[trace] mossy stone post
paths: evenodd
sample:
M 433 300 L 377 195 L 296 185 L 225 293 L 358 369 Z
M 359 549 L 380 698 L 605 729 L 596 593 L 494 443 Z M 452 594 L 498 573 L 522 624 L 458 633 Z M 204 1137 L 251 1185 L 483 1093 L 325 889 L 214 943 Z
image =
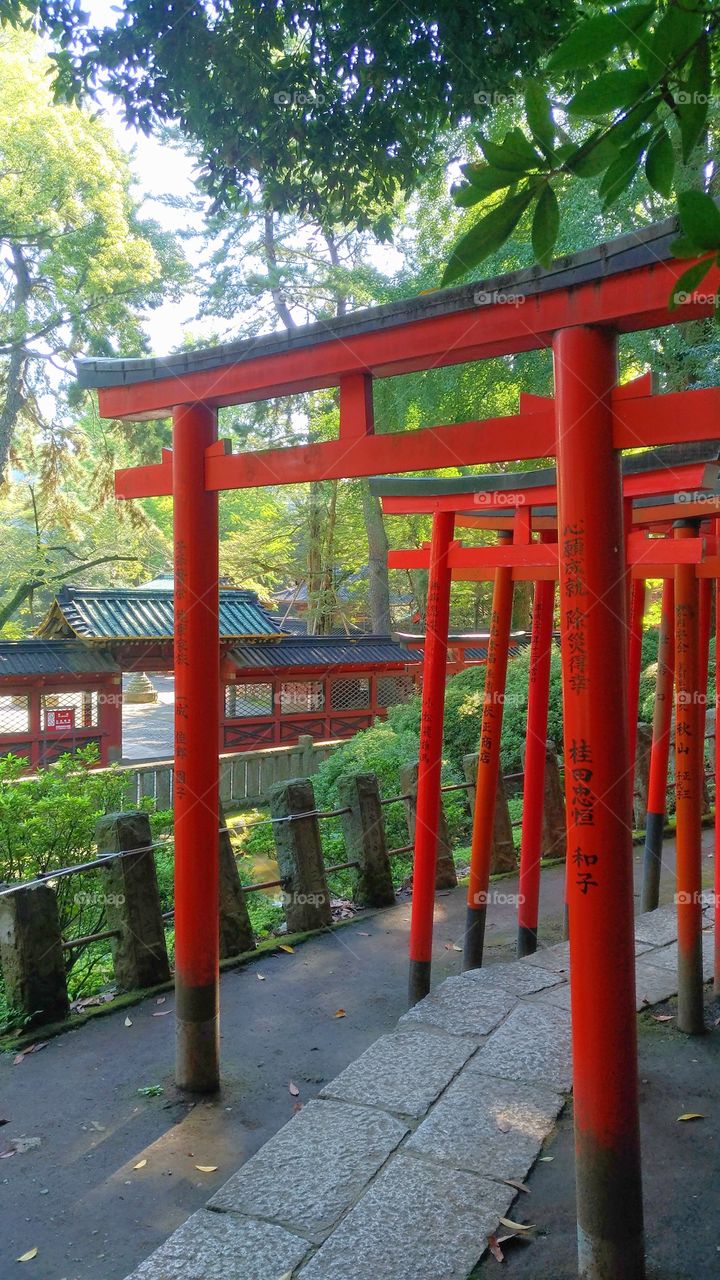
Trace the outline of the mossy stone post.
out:
M 317 763 L 313 736 L 308 734 L 300 734 L 298 737 L 298 747 L 302 754 L 302 770 L 303 776 L 308 777 L 315 773 Z
M 457 876 L 447 822 L 441 794 L 439 810 L 435 888 L 439 890 L 456 887 L 457 883 Z M 405 811 L 410 843 L 414 843 L 415 835 L 417 800 L 418 760 L 400 767 L 400 783 Z
M 635 770 L 633 785 L 633 825 L 636 830 L 644 830 L 646 823 L 648 804 L 650 764 L 653 732 L 652 725 L 639 722 L 637 726 Z
M 493 834 L 490 869 L 490 874 L 497 874 L 517 870 L 518 861 L 514 841 L 504 778 L 499 768 L 496 792 Z M 463 767 L 466 779 L 470 785 L 467 792 L 471 810 L 474 811 L 478 760 L 477 752 L 463 756 Z
M 543 858 L 563 859 L 566 855 L 566 827 L 564 794 L 555 744 L 552 740 L 547 740 L 546 747 L 542 833 L 541 840 L 541 853 Z
M 219 856 L 220 864 L 220 958 L 226 959 L 255 949 L 255 938 L 250 920 L 224 811 L 221 804 L 219 815 L 220 834 L 219 836 L 220 846 Z
M 329 891 L 325 873 L 318 819 L 313 814 L 316 807 L 312 782 L 307 778 L 286 780 L 271 787 L 269 793 L 271 816 L 282 821 L 272 823 L 280 875 L 283 881 L 283 897 L 288 931 L 292 933 L 324 928 L 332 923 Z
M 24 1020 L 26 1027 L 65 1018 L 69 1010 L 65 964 L 55 892 L 49 886 L 41 885 L 33 888 L 20 889 L 0 899 L 0 962 L 4 979 L 7 1003 Z
M 345 843 L 346 861 L 356 860 L 360 863 L 355 878 L 353 892 L 354 901 L 362 906 L 379 907 L 393 905 L 395 900 L 378 780 L 373 772 L 345 775 L 337 780 L 339 808 L 348 808 L 349 812 L 342 815 L 342 825 Z
M 99 855 L 122 852 L 125 856 L 115 858 L 100 870 L 105 895 L 107 927 L 119 931 L 111 941 L 115 979 L 120 990 L 144 989 L 168 981 L 170 974 L 152 841 L 148 815 L 140 812 L 106 814 L 96 823 L 96 838 Z

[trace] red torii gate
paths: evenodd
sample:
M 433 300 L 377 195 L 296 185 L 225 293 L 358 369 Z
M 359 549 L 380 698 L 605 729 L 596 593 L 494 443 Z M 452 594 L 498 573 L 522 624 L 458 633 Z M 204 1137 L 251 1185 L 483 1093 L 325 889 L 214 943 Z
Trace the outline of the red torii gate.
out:
M 435 639 L 424 669 L 417 807 L 425 822 L 417 823 L 410 948 L 411 959 L 410 998 L 413 1003 L 429 992 L 432 941 L 440 759 L 442 752 L 447 613 L 452 578 L 494 581 L 494 591 L 476 788 L 463 967 L 470 970 L 482 964 L 512 604 L 513 581 L 534 579 L 537 593 L 533 618 L 520 874 L 519 955 L 535 951 L 554 582 L 560 577 L 555 511 L 546 505 L 556 499 L 556 471 L 548 469 L 526 473 L 438 479 L 376 480 L 370 484 L 387 514 L 433 514 L 433 541 L 420 548 L 390 552 L 391 567 L 428 569 L 428 627 Z M 718 571 L 717 538 L 697 536 L 709 509 L 717 509 L 718 450 L 694 446 L 634 454 L 623 461 L 627 566 L 632 588 L 628 650 L 629 724 L 637 724 L 645 576 L 675 578 L 684 600 L 675 617 L 675 630 L 687 638 L 679 683 L 686 696 L 679 705 L 678 756 L 690 750 L 683 738 L 704 740 L 704 727 L 692 720 L 700 699 L 699 674 L 707 676 L 710 612 L 707 607 L 701 628 L 694 584 L 697 575 L 707 586 Z M 679 1026 L 687 1032 L 703 1030 L 702 989 L 700 825 L 702 791 L 700 786 L 680 787 L 678 821 Z M 467 527 L 501 528 L 497 546 L 465 546 L 453 539 L 453 523 Z M 585 894 L 596 883 L 587 854 L 577 847 L 576 883 Z M 572 683 L 574 655 L 566 632 L 565 666 Z M 587 770 L 568 767 L 568 812 L 572 805 L 573 777 Z M 628 777 L 632 781 L 635 743 L 633 734 Z M 442 556 L 436 553 L 440 535 L 447 539 Z M 531 528 L 539 526 L 540 542 L 531 542 Z M 474 503 L 486 513 L 477 517 L 467 504 Z M 671 540 L 646 535 L 672 532 Z M 644 499 L 645 505 L 636 509 L 632 499 Z
M 709 316 L 717 272 L 710 275 L 707 293 L 672 311 L 670 294 L 687 264 L 671 259 L 674 220 L 560 261 L 547 270 L 516 273 L 485 284 L 481 306 L 474 284 L 280 335 L 160 360 L 94 360 L 79 364 L 80 384 L 99 389 L 100 413 L 107 418 L 151 419 L 173 414 L 173 450 L 158 466 L 117 473 L 118 498 L 172 494 L 174 500 L 176 728 L 176 970 L 179 1086 L 208 1091 L 218 1086 L 218 765 L 214 721 L 206 712 L 218 699 L 218 490 L 457 466 L 557 455 L 561 544 L 562 625 L 581 642 L 586 663 L 584 681 L 565 691 L 567 741 L 583 742 L 592 761 L 594 794 L 604 798 L 595 815 L 600 893 L 574 896 L 571 947 L 580 1272 L 597 1280 L 640 1280 L 644 1272 L 637 1069 L 629 1049 L 636 1041 L 633 983 L 624 981 L 632 969 L 633 935 L 627 776 L 625 598 L 623 503 L 618 450 L 716 436 L 720 403 L 716 389 L 692 392 L 694 415 L 688 414 L 686 394 L 620 400 L 617 387 L 617 334 Z M 556 404 L 507 418 L 374 436 L 371 379 L 546 347 L 553 349 Z M 324 387 L 340 387 L 340 433 L 337 441 L 235 456 L 217 437 L 217 408 Z M 597 958 L 607 962 L 607 981 L 597 988 Z M 587 830 L 570 830 L 572 843 L 587 841 Z

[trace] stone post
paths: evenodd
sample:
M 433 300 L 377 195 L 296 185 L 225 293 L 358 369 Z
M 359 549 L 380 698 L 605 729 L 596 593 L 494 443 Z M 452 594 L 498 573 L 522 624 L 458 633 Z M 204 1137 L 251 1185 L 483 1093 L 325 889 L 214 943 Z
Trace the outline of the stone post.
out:
M 22 1019 L 26 1027 L 64 1018 L 69 1011 L 64 954 L 62 948 L 56 894 L 49 886 L 41 885 L 33 888 L 20 889 L 0 899 L 0 962 L 4 979 L 7 1002 Z
M 220 959 L 226 959 L 255 949 L 255 940 L 239 875 L 230 835 L 227 830 L 224 809 L 220 806 L 219 820 L 220 828 L 219 842 L 220 876 Z
M 457 884 L 457 877 L 445 812 L 441 795 L 438 832 L 435 889 L 454 888 Z M 407 797 L 404 802 L 410 844 L 414 843 L 415 837 L 417 795 L 418 761 L 401 766 L 400 773 L 401 792 Z
M 300 734 L 298 737 L 298 745 L 302 754 L 302 770 L 303 776 L 308 777 L 312 775 L 316 770 L 316 762 L 314 748 L 314 740 L 311 734 Z
M 555 744 L 552 740 L 548 740 L 546 746 L 545 776 L 544 783 L 544 801 L 541 846 L 541 854 L 543 858 L 564 858 L 566 854 L 566 827 L 564 794 Z
M 364 906 L 379 907 L 393 905 L 395 901 L 383 814 L 377 777 L 374 773 L 368 772 L 343 776 L 338 779 L 338 804 L 340 808 L 348 807 L 351 812 L 341 815 L 347 861 L 358 859 L 360 865 L 355 878 L 353 893 L 354 901 Z
M 328 927 L 332 920 L 329 892 L 324 867 L 318 818 L 303 814 L 311 814 L 315 807 L 313 786 L 309 779 L 292 779 L 272 786 L 269 792 L 271 817 L 295 820 L 275 822 L 273 828 L 280 874 L 284 881 L 283 894 L 288 931 L 292 933 Z
M 518 864 L 504 778 L 499 768 L 496 795 L 490 874 L 495 874 L 516 870 Z M 463 756 L 463 767 L 467 782 L 471 784 L 468 790 L 468 798 L 472 812 L 474 813 L 478 755 L 474 753 Z
M 118 930 L 118 936 L 111 940 L 115 977 L 120 990 L 134 990 L 146 988 L 168 981 L 170 975 L 154 855 L 148 814 L 139 812 L 107 814 L 96 823 L 96 837 L 99 855 L 127 851 L 126 856 L 115 858 L 99 871 L 105 892 L 107 928 Z
M 636 751 L 633 791 L 633 825 L 636 830 L 644 830 L 646 825 L 648 802 L 649 774 L 653 732 L 650 724 L 638 722 L 637 728 Z

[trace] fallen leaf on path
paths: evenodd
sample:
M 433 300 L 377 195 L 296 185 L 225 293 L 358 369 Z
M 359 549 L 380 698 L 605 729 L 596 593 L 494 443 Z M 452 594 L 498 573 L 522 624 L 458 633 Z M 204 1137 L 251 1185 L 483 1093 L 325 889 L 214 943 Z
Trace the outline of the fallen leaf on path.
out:
M 127 1027 L 132 1027 L 133 1025 L 132 1019 L 128 1016 L 127 1015 L 124 1021 L 124 1026 Z
M 287 944 L 280 944 L 278 949 L 282 951 L 290 954 L 294 954 L 294 949 L 291 945 Z
M 156 1003 L 159 1005 L 164 1004 L 166 1000 L 166 996 L 161 996 L 157 998 Z
M 10 1122 L 5 1118 L 0 1118 L 0 1126 L 2 1126 Z
M 503 1179 L 502 1181 L 506 1184 L 522 1192 L 530 1194 L 530 1188 L 525 1184 L 522 1181 L 510 1179 Z
M 346 1011 L 341 1008 L 335 1012 L 334 1017 L 337 1019 L 346 1017 Z
M 369 937 L 373 935 L 365 931 L 357 931 L 357 936 Z
M 217 1171 L 218 1166 L 211 1166 L 195 1165 L 196 1169 L 204 1173 L 209 1173 Z
M 154 1011 L 152 1017 L 158 1018 L 168 1016 L 172 1013 L 172 1010 L 164 1010 L 160 1011 Z
M 514 1232 L 526 1232 L 534 1229 L 535 1224 L 522 1224 L 505 1217 L 500 1217 L 499 1222 L 508 1229 Z
M 706 1117 L 701 1113 L 684 1113 L 677 1117 L 678 1121 L 690 1121 L 702 1119 Z
M 489 1235 L 487 1238 L 489 1249 L 495 1259 L 499 1262 L 504 1262 L 504 1255 L 498 1241 L 497 1237 L 494 1235 Z
M 289 1093 L 293 1096 L 299 1096 L 300 1091 L 298 1086 L 291 1080 L 288 1085 Z
M 554 1160 L 554 1157 L 550 1156 L 543 1156 L 538 1159 L 543 1162 L 550 1162 Z
M 17 1261 L 22 1263 L 27 1262 L 33 1259 L 37 1256 L 38 1252 L 38 1248 L 34 1247 L 22 1255 L 17 1258 Z
M 136 1170 L 139 1170 L 145 1167 L 148 1163 L 147 1158 L 143 1158 L 132 1167 Z
M 15 1057 L 13 1061 L 13 1065 L 19 1065 L 28 1055 L 38 1052 L 47 1047 L 48 1042 L 38 1042 L 19 1052 Z
M 256 976 L 259 981 L 263 981 L 266 980 L 264 975 L 263 975 L 259 973 Z
M 673 1019 L 674 1015 L 670 1014 L 654 1014 L 650 1016 L 652 1016 L 653 1020 L 660 1022 L 667 1022 Z

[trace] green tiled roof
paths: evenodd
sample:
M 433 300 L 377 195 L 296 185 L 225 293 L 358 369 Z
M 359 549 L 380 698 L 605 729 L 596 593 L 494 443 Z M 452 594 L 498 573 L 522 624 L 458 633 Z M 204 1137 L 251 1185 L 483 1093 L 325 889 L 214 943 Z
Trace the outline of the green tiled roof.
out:
M 63 586 L 37 632 L 42 637 L 64 636 L 94 641 L 127 640 L 172 640 L 174 627 L 173 608 L 174 597 L 172 591 L 119 588 L 85 588 L 77 586 Z M 260 603 L 254 591 L 226 589 L 220 591 L 220 634 L 222 639 L 238 639 L 279 635 L 280 629 Z

